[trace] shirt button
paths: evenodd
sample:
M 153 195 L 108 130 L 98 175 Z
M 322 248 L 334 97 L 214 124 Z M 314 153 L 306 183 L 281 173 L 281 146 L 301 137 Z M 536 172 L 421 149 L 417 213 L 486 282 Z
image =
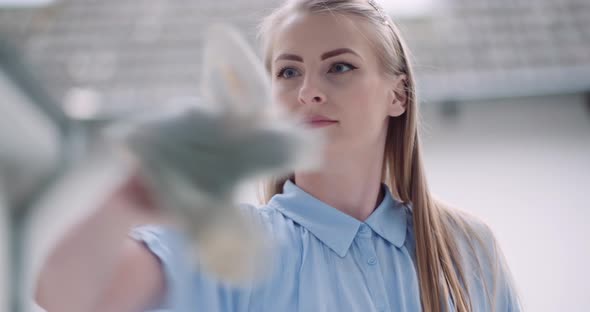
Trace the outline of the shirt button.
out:
M 370 265 L 374 265 L 378 262 L 377 261 L 375 257 L 372 257 L 368 259 L 367 262 Z
M 363 225 L 360 226 L 359 233 L 363 233 L 363 234 L 368 232 L 368 230 L 369 230 L 367 226 L 363 224 Z

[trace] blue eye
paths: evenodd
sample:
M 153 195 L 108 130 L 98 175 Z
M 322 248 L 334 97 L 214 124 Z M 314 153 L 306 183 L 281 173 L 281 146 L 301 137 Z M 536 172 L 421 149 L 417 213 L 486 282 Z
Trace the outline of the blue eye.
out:
M 277 76 L 277 77 L 281 78 L 285 78 L 288 79 L 297 75 L 298 75 L 298 71 L 294 69 L 289 67 L 285 67 L 280 70 Z
M 329 72 L 334 73 L 342 73 L 354 70 L 355 69 L 357 68 L 352 65 L 347 63 L 334 63 Z

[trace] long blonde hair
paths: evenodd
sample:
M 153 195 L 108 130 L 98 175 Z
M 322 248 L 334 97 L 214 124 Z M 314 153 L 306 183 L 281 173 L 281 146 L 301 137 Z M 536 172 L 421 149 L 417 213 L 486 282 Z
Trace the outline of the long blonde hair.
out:
M 382 180 L 399 200 L 411 204 L 416 243 L 416 255 L 422 307 L 424 311 L 434 312 L 447 311 L 447 300 L 451 299 L 457 311 L 472 311 L 471 302 L 468 290 L 464 285 L 466 276 L 462 266 L 456 237 L 452 234 L 451 229 L 458 226 L 465 235 L 475 234 L 451 209 L 446 208 L 432 197 L 427 184 L 424 171 L 420 145 L 418 104 L 415 91 L 414 75 L 408 58 L 408 50 L 397 27 L 390 18 L 373 3 L 351 0 L 295 0 L 288 1 L 265 18 L 259 26 L 259 37 L 262 41 L 265 67 L 270 73 L 270 63 L 273 30 L 286 15 L 298 12 L 313 14 L 334 14 L 358 17 L 368 22 L 374 27 L 376 39 L 372 43 L 386 74 L 393 75 L 405 74 L 407 78 L 406 88 L 407 96 L 407 111 L 399 117 L 390 117 L 387 133 L 382 176 Z M 271 197 L 282 192 L 283 183 L 291 176 L 275 177 L 263 183 L 263 193 L 261 201 L 266 204 Z

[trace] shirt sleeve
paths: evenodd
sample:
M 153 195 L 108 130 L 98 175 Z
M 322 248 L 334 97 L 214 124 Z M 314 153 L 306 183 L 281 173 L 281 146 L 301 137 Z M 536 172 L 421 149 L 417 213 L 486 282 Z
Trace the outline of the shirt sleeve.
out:
M 174 312 L 215 311 L 247 311 L 252 291 L 260 285 L 256 284 L 241 286 L 230 285 L 217 279 L 213 274 L 199 268 L 198 259 L 189 257 L 189 242 L 181 230 L 172 226 L 154 225 L 142 225 L 132 229 L 130 236 L 136 240 L 144 243 L 149 250 L 159 259 L 165 276 L 166 288 L 165 298 L 158 307 L 150 312 Z M 240 204 L 240 210 L 246 218 L 253 218 L 255 222 L 263 222 L 255 207 L 247 204 Z
M 190 311 L 190 286 L 191 276 L 194 270 L 190 265 L 185 253 L 186 252 L 185 243 L 180 231 L 174 228 L 160 225 L 143 225 L 132 229 L 130 236 L 136 240 L 145 244 L 148 249 L 158 258 L 165 276 L 166 290 L 165 298 L 154 311 L 186 312 Z

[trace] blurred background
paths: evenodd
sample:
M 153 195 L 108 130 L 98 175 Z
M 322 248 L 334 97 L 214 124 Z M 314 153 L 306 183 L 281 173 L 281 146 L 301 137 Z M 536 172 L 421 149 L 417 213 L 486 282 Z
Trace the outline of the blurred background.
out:
M 485 219 L 496 233 L 514 276 L 527 311 L 590 311 L 590 228 L 590 58 L 590 0 L 380 0 L 399 25 L 413 53 L 422 112 L 426 166 L 431 187 L 438 197 Z M 174 97 L 195 95 L 200 76 L 202 30 L 211 22 L 227 22 L 239 27 L 254 46 L 257 21 L 280 2 L 273 0 L 172 0 L 0 0 L 0 238 L 0 311 L 10 311 L 8 290 L 17 288 L 27 295 L 31 279 L 48 248 L 65 226 L 84 212 L 98 192 L 93 186 L 116 175 L 116 168 L 85 165 L 79 161 L 101 147 L 93 135 L 105 122 L 138 106 L 162 105 Z M 255 194 L 246 187 L 242 201 L 255 202 Z M 11 247 L 10 236 L 23 237 L 23 244 Z M 14 272 L 23 267 L 26 274 L 16 279 Z M 19 260 L 13 256 L 21 251 L 26 256 Z M 24 310 L 34 309 L 25 303 Z

